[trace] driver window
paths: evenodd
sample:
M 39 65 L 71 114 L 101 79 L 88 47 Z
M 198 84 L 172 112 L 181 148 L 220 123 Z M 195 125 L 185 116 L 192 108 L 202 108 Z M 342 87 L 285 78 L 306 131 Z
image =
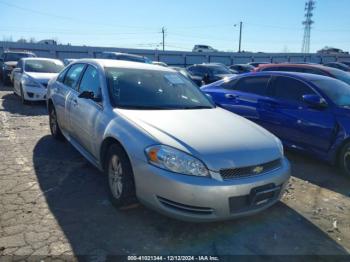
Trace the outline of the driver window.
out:
M 89 91 L 94 93 L 94 97 L 97 98 L 101 98 L 101 90 L 100 86 L 99 75 L 97 69 L 92 66 L 89 65 L 85 71 L 80 84 L 79 91 L 81 93 L 85 91 Z

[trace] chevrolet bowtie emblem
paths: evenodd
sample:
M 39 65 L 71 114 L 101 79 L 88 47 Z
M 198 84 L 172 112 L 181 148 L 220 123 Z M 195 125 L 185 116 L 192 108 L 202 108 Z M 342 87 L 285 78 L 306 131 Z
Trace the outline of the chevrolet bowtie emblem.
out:
M 262 166 L 258 166 L 256 167 L 252 170 L 254 174 L 260 174 L 264 169 Z

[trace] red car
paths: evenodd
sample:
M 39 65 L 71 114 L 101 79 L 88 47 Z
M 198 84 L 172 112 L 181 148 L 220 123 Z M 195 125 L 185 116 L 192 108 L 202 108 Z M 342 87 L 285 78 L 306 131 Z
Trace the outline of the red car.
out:
M 292 72 L 307 73 L 321 75 L 331 77 L 342 81 L 350 85 L 350 73 L 334 68 L 329 67 L 317 64 L 298 64 L 283 63 L 279 64 L 267 64 L 261 65 L 255 69 L 256 72 L 261 71 L 281 71 Z

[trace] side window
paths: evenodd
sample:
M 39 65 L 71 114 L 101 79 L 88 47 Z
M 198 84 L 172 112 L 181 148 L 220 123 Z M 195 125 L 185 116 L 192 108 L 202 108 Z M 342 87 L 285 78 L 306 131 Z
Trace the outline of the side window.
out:
M 84 64 L 75 64 L 71 66 L 66 75 L 64 80 L 64 84 L 76 90 L 77 90 L 77 87 L 80 76 L 85 66 Z
M 268 95 L 267 94 L 267 90 L 268 84 L 270 77 L 268 76 L 261 76 L 257 77 L 245 77 L 241 79 L 234 85 L 230 88 L 233 90 L 249 93 L 264 96 Z
M 282 77 L 277 77 L 274 81 L 273 85 L 274 89 L 274 97 L 281 99 L 297 102 L 302 102 L 302 96 L 308 94 L 315 94 L 315 92 L 309 87 L 304 83 L 298 80 L 288 77 L 284 77 L 280 76 Z
M 57 80 L 58 82 L 63 83 L 65 76 L 67 72 L 70 68 L 71 67 L 68 67 L 66 68 L 58 75 Z
M 79 91 L 79 92 L 88 91 L 93 92 L 95 98 L 101 98 L 101 91 L 100 87 L 99 76 L 98 72 L 94 67 L 89 65 L 85 71 L 80 84 Z

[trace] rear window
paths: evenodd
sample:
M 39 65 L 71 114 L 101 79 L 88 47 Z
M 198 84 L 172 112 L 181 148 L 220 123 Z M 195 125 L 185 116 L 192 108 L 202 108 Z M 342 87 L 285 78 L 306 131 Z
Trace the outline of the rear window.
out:
M 268 95 L 267 94 L 267 90 L 268 84 L 270 77 L 266 76 L 261 76 L 257 77 L 246 77 L 239 80 L 232 80 L 231 85 L 229 83 L 225 85 L 224 84 L 224 88 L 243 92 L 248 93 L 264 96 Z

